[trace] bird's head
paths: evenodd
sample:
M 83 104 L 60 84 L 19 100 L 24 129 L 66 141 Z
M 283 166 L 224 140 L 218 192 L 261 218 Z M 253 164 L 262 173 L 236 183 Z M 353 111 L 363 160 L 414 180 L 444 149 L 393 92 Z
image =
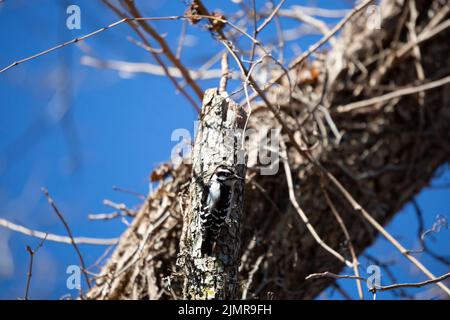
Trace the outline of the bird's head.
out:
M 239 180 L 246 180 L 242 177 L 241 177 L 235 173 L 232 169 L 225 165 L 219 165 L 215 170 L 210 180 L 214 180 L 218 182 L 228 184 L 232 184 L 238 181 Z

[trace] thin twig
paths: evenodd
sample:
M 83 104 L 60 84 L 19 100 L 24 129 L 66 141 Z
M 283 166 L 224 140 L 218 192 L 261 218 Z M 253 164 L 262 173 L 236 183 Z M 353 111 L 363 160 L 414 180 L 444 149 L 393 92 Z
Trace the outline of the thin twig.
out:
M 403 288 L 419 288 L 431 284 L 437 284 L 449 278 L 450 278 L 450 272 L 441 276 L 428 280 L 420 282 L 412 283 L 402 283 L 383 286 L 374 286 L 369 290 L 373 293 Z M 363 277 L 359 277 L 354 275 L 340 275 L 336 274 L 326 271 L 326 272 L 310 274 L 304 279 L 309 280 L 324 278 L 343 279 L 355 279 L 360 280 L 367 281 L 367 279 Z
M 353 269 L 355 273 L 355 276 L 360 277 L 359 268 L 359 264 L 358 260 L 351 238 L 347 228 L 341 216 L 331 200 L 322 180 L 321 183 L 321 188 L 325 197 L 326 201 L 343 232 L 347 242 L 349 250 L 351 254 L 352 258 Z M 364 298 L 364 296 L 362 288 L 361 281 L 357 279 L 356 283 L 359 297 L 362 301 Z
M 255 38 L 256 39 L 258 34 L 257 27 L 257 15 L 256 4 L 256 0 L 252 0 L 252 7 L 253 27 L 253 38 Z M 255 54 L 256 45 L 253 41 L 252 43 L 250 56 L 250 60 L 249 69 L 252 66 Z
M 142 200 L 145 200 L 146 196 L 147 195 L 138 192 L 126 189 L 121 187 L 115 186 L 113 186 L 113 190 L 119 192 L 130 194 L 135 196 Z
M 435 284 L 450 278 L 450 272 L 434 279 L 424 281 L 415 283 L 404 283 L 396 284 L 385 286 L 375 287 L 376 292 L 377 291 L 384 291 L 402 288 L 417 288 L 425 286 L 431 284 Z
M 353 279 L 366 281 L 367 279 L 363 277 L 354 275 L 340 275 L 326 271 L 325 272 L 319 273 L 315 273 L 311 274 L 306 277 L 305 276 L 305 280 L 311 280 L 323 278 L 343 279 Z
M 311 234 L 318 244 L 328 252 L 334 256 L 339 260 L 347 265 L 347 266 L 352 267 L 352 263 L 344 258 L 344 257 L 329 246 L 323 241 L 317 233 L 314 228 L 311 224 L 308 218 L 297 202 L 294 190 L 294 185 L 292 179 L 292 175 L 287 154 L 284 143 L 281 139 L 282 149 L 282 153 L 280 156 L 283 162 L 289 193 L 290 201 Z
M 376 97 L 365 100 L 355 102 L 345 105 L 337 107 L 337 113 L 344 113 L 354 111 L 358 109 L 370 106 L 374 104 L 382 103 L 390 100 L 404 96 L 418 93 L 436 88 L 450 83 L 450 76 L 447 76 L 440 79 L 417 86 L 404 88 Z
M 281 0 L 279 4 L 276 6 L 272 12 L 264 21 L 257 29 L 257 33 L 260 33 L 272 20 L 280 9 L 283 4 L 284 4 L 285 0 Z
M 133 21 L 146 20 L 158 21 L 161 20 L 178 20 L 184 18 L 181 16 L 168 16 L 166 17 L 157 17 L 135 18 L 124 18 L 120 20 L 110 24 L 108 26 L 100 28 L 92 32 L 82 36 L 74 38 L 61 44 L 56 45 L 52 47 L 28 57 L 12 62 L 11 64 L 1 69 L 0 74 L 10 69 L 28 61 L 38 58 L 52 52 L 63 48 L 69 45 L 79 42 L 110 29 L 118 26 L 125 22 Z
M 42 187 L 42 191 L 46 197 L 50 205 L 51 206 L 58 217 L 63 224 L 74 248 L 78 256 L 86 282 L 89 288 L 91 288 L 91 285 L 89 277 L 87 273 L 87 269 L 84 260 L 80 251 L 75 241 L 70 228 L 63 215 L 52 198 L 51 198 L 47 189 L 43 188 Z
M 419 237 L 421 248 L 414 250 L 408 250 L 408 253 L 420 253 L 425 252 L 432 257 L 445 265 L 449 265 L 450 263 L 449 259 L 443 256 L 441 256 L 435 253 L 426 245 L 425 238 L 431 233 L 438 233 L 442 228 L 450 230 L 450 227 L 448 226 L 448 222 L 446 217 L 438 215 L 436 221 L 430 229 L 424 230 L 422 218 L 422 213 L 418 204 L 414 200 L 413 204 L 416 210 L 415 210 L 419 220 Z
M 26 249 L 30 256 L 29 266 L 27 275 L 26 288 L 24 298 L 24 300 L 28 300 L 29 294 L 30 285 L 32 276 L 33 264 L 34 260 L 34 256 L 43 245 L 46 240 L 45 236 L 40 242 L 37 247 L 33 250 L 30 246 L 27 245 Z
M 252 284 L 255 273 L 257 272 L 261 263 L 265 257 L 265 255 L 261 255 L 256 261 L 253 267 L 250 271 L 248 277 L 248 279 L 245 285 L 244 286 L 242 296 L 242 300 L 246 300 L 247 298 L 248 291 L 250 288 Z

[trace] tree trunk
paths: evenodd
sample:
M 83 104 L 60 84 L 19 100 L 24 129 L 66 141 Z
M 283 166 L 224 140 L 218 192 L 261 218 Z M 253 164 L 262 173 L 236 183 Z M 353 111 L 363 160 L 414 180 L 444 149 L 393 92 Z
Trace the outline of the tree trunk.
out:
M 430 181 L 438 167 L 450 160 L 450 89 L 448 84 L 412 94 L 407 92 L 397 96 L 384 96 L 397 88 L 413 87 L 447 77 L 449 72 L 450 33 L 447 26 L 449 1 L 412 1 L 420 14 L 414 22 L 414 29 L 419 40 L 412 45 L 411 38 L 409 1 L 383 1 L 381 29 L 367 29 L 367 19 L 363 14 L 353 19 L 327 53 L 323 63 L 313 66 L 322 74 L 319 78 L 306 81 L 299 75 L 307 66 L 292 71 L 292 79 L 298 79 L 290 99 L 287 83 L 281 82 L 276 90 L 269 90 L 266 95 L 275 105 L 279 103 L 281 115 L 301 139 L 306 140 L 313 156 L 343 184 L 363 207 L 380 223 L 385 224 Z M 331 283 L 333 279 L 305 280 L 308 274 L 327 271 L 338 273 L 345 265 L 317 244 L 293 208 L 289 199 L 285 175 L 281 167 L 276 175 L 259 175 L 261 164 L 249 158 L 248 164 L 244 214 L 242 221 L 238 297 L 288 299 L 312 299 Z M 120 242 L 104 268 L 96 286 L 88 293 L 88 298 L 111 299 L 171 299 L 183 296 L 183 272 L 176 263 L 182 231 L 183 216 L 180 208 L 189 207 L 187 197 L 192 167 L 185 163 L 172 170 L 172 178 L 161 183 L 157 191 L 148 197 L 130 227 L 122 236 Z M 320 186 L 321 179 L 316 169 L 297 153 L 288 139 L 281 133 L 287 149 L 297 200 L 320 237 L 337 252 L 351 260 L 342 230 L 330 210 Z M 360 253 L 373 242 L 377 234 L 340 195 L 330 184 L 325 188 L 347 228 L 356 251 Z M 249 120 L 249 127 L 261 131 L 279 127 L 271 112 L 262 106 L 255 108 Z M 352 103 L 379 97 L 366 103 Z M 422 78 L 417 75 L 421 67 L 424 74 Z
M 240 224 L 243 207 L 243 197 L 244 185 L 243 180 L 237 180 L 231 191 L 231 210 L 217 237 L 216 241 L 208 237 L 214 226 L 208 226 L 203 232 L 200 217 L 205 212 L 205 201 L 207 197 L 207 190 L 208 180 L 219 165 L 224 165 L 240 177 L 245 177 L 245 159 L 242 147 L 242 139 L 246 116 L 244 110 L 231 100 L 225 92 L 219 93 L 217 89 L 208 89 L 205 94 L 192 157 L 193 168 L 190 188 L 189 209 L 184 214 L 183 220 L 184 230 L 182 235 L 181 254 L 179 261 L 180 268 L 184 270 L 184 297 L 188 299 L 231 299 L 236 298 L 237 278 L 239 262 L 240 236 Z M 209 247 L 212 251 L 203 252 L 204 246 Z

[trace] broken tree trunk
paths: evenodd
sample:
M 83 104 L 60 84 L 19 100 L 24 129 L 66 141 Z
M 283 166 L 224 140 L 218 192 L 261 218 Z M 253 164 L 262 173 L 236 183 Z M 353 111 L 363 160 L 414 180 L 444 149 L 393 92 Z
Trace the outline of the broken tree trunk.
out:
M 184 227 L 181 244 L 181 252 L 179 263 L 184 272 L 184 298 L 189 299 L 230 299 L 235 298 L 239 262 L 240 234 L 240 224 L 243 207 L 243 198 L 244 184 L 243 180 L 237 180 L 232 192 L 231 211 L 222 227 L 214 246 L 214 250 L 209 254 L 202 253 L 202 245 L 212 239 L 206 239 L 200 221 L 200 215 L 205 210 L 205 200 L 207 196 L 207 187 L 209 179 L 219 165 L 224 165 L 232 170 L 240 177 L 245 177 L 245 158 L 242 146 L 242 135 L 246 119 L 246 112 L 229 98 L 225 92 L 220 92 L 216 89 L 210 89 L 205 92 L 202 109 L 192 156 L 192 175 L 190 187 L 189 209 L 184 213 L 183 222 Z

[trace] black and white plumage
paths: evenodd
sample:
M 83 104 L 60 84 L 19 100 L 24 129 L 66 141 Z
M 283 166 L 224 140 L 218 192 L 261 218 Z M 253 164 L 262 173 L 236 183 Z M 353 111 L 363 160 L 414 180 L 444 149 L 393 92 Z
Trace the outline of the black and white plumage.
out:
M 202 254 L 210 255 L 212 251 L 215 242 L 227 217 L 229 216 L 231 210 L 233 193 L 235 184 L 239 179 L 243 179 L 234 173 L 231 169 L 224 165 L 220 165 L 215 170 L 205 188 L 204 193 L 204 205 L 200 215 L 200 219 L 202 235 L 202 246 L 201 248 Z

